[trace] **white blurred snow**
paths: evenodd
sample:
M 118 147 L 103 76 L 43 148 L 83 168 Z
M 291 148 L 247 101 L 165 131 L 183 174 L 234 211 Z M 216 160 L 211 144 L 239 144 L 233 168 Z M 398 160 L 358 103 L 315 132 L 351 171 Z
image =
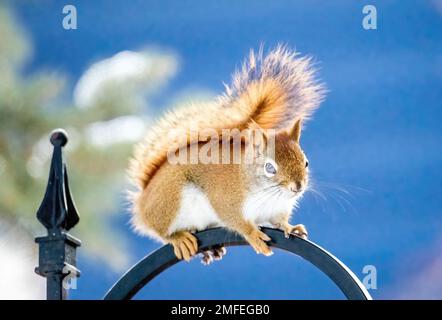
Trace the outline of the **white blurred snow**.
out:
M 35 274 L 34 270 L 38 263 L 38 253 L 36 244 L 34 243 L 34 239 L 24 232 L 21 228 L 3 220 L 0 220 L 0 300 L 11 300 L 22 299 L 26 300 L 35 299 L 45 299 L 45 280 L 41 277 Z

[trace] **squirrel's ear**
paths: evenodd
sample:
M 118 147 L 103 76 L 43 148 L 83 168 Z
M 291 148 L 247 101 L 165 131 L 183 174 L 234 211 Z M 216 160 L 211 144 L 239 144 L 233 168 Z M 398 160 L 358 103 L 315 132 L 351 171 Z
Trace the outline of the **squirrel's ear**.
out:
M 301 119 L 300 119 L 296 121 L 294 125 L 290 130 L 289 132 L 289 136 L 295 141 L 298 143 L 299 143 L 300 139 L 302 123 Z

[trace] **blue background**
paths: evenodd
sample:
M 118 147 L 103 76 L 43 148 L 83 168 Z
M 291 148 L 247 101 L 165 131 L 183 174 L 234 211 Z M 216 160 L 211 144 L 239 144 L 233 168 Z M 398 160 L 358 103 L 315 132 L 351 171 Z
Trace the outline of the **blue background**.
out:
M 312 240 L 328 249 L 348 265 L 362 279 L 364 265 L 374 265 L 377 270 L 378 289 L 369 291 L 376 298 L 442 298 L 441 223 L 441 184 L 442 180 L 441 155 L 442 11 L 440 1 L 392 1 L 261 1 L 187 1 L 120 1 L 70 1 L 78 10 L 78 30 L 68 32 L 61 27 L 63 1 L 14 1 L 15 12 L 33 39 L 34 55 L 27 72 L 47 66 L 55 67 L 69 75 L 73 83 L 90 64 L 122 50 L 135 50 L 151 44 L 171 49 L 181 57 L 181 68 L 176 79 L 155 99 L 158 109 L 167 104 L 169 95 L 189 87 L 210 89 L 218 93 L 223 90 L 222 82 L 228 82 L 231 74 L 251 48 L 258 48 L 262 42 L 269 48 L 281 41 L 303 53 L 313 55 L 320 67 L 320 76 L 329 89 L 327 98 L 303 134 L 302 143 L 311 164 L 313 178 L 327 199 L 323 200 L 310 194 L 304 198 L 293 222 L 307 225 Z M 310 299 L 343 297 L 331 282 L 306 262 L 280 251 L 271 258 L 256 256 L 250 248 L 232 248 L 224 260 L 209 267 L 202 267 L 198 260 L 177 265 L 159 276 L 136 297 L 141 298 L 303 298 Z M 71 296 L 76 299 L 99 299 L 120 275 L 80 255 L 81 280 Z M 128 215 L 121 213 L 114 224 L 126 231 L 132 242 L 134 259 L 139 259 L 159 245 L 149 240 L 133 235 L 127 225 Z M 366 4 L 376 4 L 378 15 L 378 30 L 362 29 L 362 7 Z

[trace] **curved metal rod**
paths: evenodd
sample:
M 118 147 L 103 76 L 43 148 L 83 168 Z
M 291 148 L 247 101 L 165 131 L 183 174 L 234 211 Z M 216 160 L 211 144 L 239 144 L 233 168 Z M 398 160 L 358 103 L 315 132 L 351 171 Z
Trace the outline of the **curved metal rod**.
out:
M 261 228 L 271 239 L 269 245 L 298 255 L 311 263 L 328 276 L 340 289 L 349 300 L 371 300 L 372 298 L 364 286 L 348 267 L 345 266 L 341 261 L 319 246 L 310 241 L 294 236 L 287 239 L 282 231 L 269 228 Z M 150 281 L 159 274 L 180 261 L 175 256 L 171 245 L 165 245 L 145 257 L 125 273 L 113 286 L 106 294 L 104 300 L 119 300 L 130 299 Z M 242 236 L 222 228 L 215 228 L 202 231 L 196 234 L 199 244 L 199 252 L 217 245 L 231 246 L 248 245 Z

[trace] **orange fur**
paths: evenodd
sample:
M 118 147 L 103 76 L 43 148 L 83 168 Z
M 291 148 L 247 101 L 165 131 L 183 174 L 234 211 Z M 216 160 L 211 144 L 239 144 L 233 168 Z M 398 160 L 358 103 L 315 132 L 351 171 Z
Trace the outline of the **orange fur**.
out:
M 243 65 L 241 70 L 234 74 L 231 86 L 226 86 L 226 93 L 211 104 L 193 105 L 169 112 L 153 127 L 145 138 L 135 149 L 134 156 L 130 163 L 129 172 L 129 177 L 140 193 L 145 188 L 155 173 L 166 160 L 168 151 L 171 144 L 182 146 L 197 141 L 191 141 L 194 133 L 207 128 L 212 128 L 220 133 L 222 129 L 245 129 L 252 121 L 264 129 L 287 129 L 292 123 L 293 119 L 299 118 L 307 119 L 321 102 L 324 92 L 323 86 L 316 81 L 310 58 L 298 57 L 298 53 L 291 51 L 283 46 L 279 46 L 264 57 L 261 49 L 257 55 L 252 50 L 249 58 Z M 183 134 L 171 140 L 169 136 L 170 129 L 180 128 Z
M 256 191 L 253 187 L 270 183 L 282 190 L 273 189 L 270 196 L 282 197 L 281 202 L 288 197 L 301 196 L 308 184 L 308 172 L 306 158 L 299 145 L 301 122 L 309 117 L 321 101 L 324 90 L 322 86 L 316 82 L 310 59 L 301 57 L 281 45 L 264 57 L 261 50 L 257 55 L 252 52 L 240 71 L 234 74 L 231 86 L 226 86 L 226 93 L 212 103 L 199 106 L 194 105 L 167 113 L 151 130 L 143 142 L 136 146 L 135 153 L 130 165 L 129 174 L 136 189 L 132 194 L 133 210 L 132 224 L 139 231 L 173 245 L 176 256 L 187 260 L 198 251 L 195 237 L 191 234 L 193 227 L 172 228 L 174 221 L 181 221 L 179 214 L 182 205 L 184 188 L 191 184 L 194 196 L 205 196 L 215 212 L 215 217 L 222 225 L 243 235 L 257 252 L 269 255 L 271 251 L 265 243 L 269 238 L 258 229 L 257 218 L 247 218 L 245 212 L 253 212 L 244 208 L 251 204 L 252 208 L 255 201 L 250 201 Z M 172 145 L 174 150 L 186 150 L 196 144 L 200 149 L 208 138 L 197 136 L 202 130 L 211 129 L 219 138 L 224 129 L 246 129 L 250 128 L 276 129 L 274 160 L 279 169 L 272 178 L 255 175 L 263 170 L 262 164 L 231 163 L 227 164 L 182 164 L 174 165 L 166 161 Z M 289 224 L 291 208 L 277 207 L 271 223 L 281 228 L 287 235 L 294 232 L 304 236 L 307 232 L 302 225 L 293 226 Z M 244 146 L 248 142 L 242 140 L 240 151 L 244 153 Z M 175 136 L 169 135 L 175 128 L 180 130 Z M 192 212 L 185 212 L 185 223 Z M 263 132 L 266 143 L 270 137 Z M 217 145 L 221 152 L 221 140 Z M 230 148 L 235 148 L 229 139 Z M 196 211 L 191 205 L 190 211 Z

